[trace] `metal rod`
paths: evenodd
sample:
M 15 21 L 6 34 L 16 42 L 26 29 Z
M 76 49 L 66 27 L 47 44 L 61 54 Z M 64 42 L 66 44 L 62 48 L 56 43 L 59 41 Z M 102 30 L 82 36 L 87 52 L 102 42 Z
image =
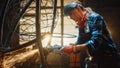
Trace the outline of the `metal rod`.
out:
M 2 6 L 3 12 L 1 11 L 0 15 L 2 16 L 2 20 L 1 24 L 2 23 L 1 27 L 1 31 L 0 36 L 1 34 L 0 39 L 1 37 L 0 42 L 0 46 L 4 47 L 3 46 L 3 34 L 4 30 L 3 32 L 4 28 L 5 21 L 5 17 L 7 10 L 8 4 L 10 1 L 11 0 L 6 1 L 6 0 L 3 2 L 3 8 Z M 4 15 L 2 15 L 2 14 L 3 14 Z
M 53 16 L 52 20 L 51 33 L 51 37 L 49 43 L 48 41 L 48 45 L 51 45 L 51 42 L 54 29 L 55 25 L 56 12 L 57 2 L 57 0 L 54 0 L 53 11 Z
M 15 51 L 19 49 L 21 49 L 25 47 L 29 46 L 36 42 L 36 39 L 34 39 L 30 41 L 21 45 L 18 45 L 17 47 L 10 49 L 7 50 L 2 52 L 2 54 L 4 54 L 10 52 Z
M 4 47 L 8 46 L 6 45 L 10 43 L 9 42 L 11 38 L 12 35 L 16 29 L 17 25 L 18 27 L 19 22 L 18 22 L 24 13 L 33 1 L 34 0 L 29 0 L 29 1 L 22 10 L 19 14 L 14 23 L 7 35 L 4 46 Z
M 53 7 L 49 6 L 45 7 L 47 6 L 41 6 L 41 10 L 48 9 L 53 9 Z M 32 6 L 28 8 L 30 8 L 33 9 L 37 7 Z M 59 9 L 62 7 L 58 6 L 55 8 Z M 22 7 L 21 6 L 21 8 L 22 8 Z
M 62 47 L 64 43 L 63 39 L 64 41 L 63 37 L 64 31 L 64 19 L 63 12 L 64 0 L 61 0 L 61 45 Z
M 36 43 L 36 39 L 34 39 L 32 40 L 20 45 L 18 45 L 15 47 L 11 49 L 7 49 L 7 50 L 1 52 L 1 54 L 6 54 L 6 53 L 18 50 L 24 48 L 33 44 Z M 44 39 L 42 35 L 41 40 L 43 40 Z
M 53 18 L 51 30 L 51 35 L 53 33 L 55 21 L 56 13 L 57 1 L 58 0 L 54 0 L 54 4 L 53 11 Z
M 40 0 L 36 0 L 36 43 L 39 49 L 39 52 L 41 57 L 39 58 L 41 58 L 41 62 L 42 68 L 46 68 L 45 64 L 46 66 L 45 61 L 43 50 L 42 43 L 41 41 L 43 41 L 39 38 L 41 38 L 41 28 L 40 30 L 41 23 L 40 25 L 41 21 L 39 20 L 40 18 L 40 12 L 41 8 L 40 8 L 42 1 Z

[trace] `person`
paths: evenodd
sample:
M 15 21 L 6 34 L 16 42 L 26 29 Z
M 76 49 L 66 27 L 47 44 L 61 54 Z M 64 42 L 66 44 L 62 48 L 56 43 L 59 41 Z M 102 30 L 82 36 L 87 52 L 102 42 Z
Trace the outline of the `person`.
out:
M 70 46 L 66 46 L 62 48 L 62 52 L 63 51 L 70 54 L 70 53 L 74 52 L 72 53 L 77 53 L 81 51 L 87 50 L 89 52 L 90 56 L 92 56 L 94 60 L 97 64 L 98 68 L 120 68 L 118 63 L 119 63 L 119 61 L 118 52 L 115 44 L 110 34 L 106 25 L 106 23 L 103 17 L 99 14 L 95 12 L 89 7 L 90 8 L 85 8 L 81 3 L 77 2 L 74 2 L 70 3 L 64 6 L 64 15 L 66 16 L 70 16 L 70 18 L 74 20 L 78 26 L 79 32 L 76 44 Z

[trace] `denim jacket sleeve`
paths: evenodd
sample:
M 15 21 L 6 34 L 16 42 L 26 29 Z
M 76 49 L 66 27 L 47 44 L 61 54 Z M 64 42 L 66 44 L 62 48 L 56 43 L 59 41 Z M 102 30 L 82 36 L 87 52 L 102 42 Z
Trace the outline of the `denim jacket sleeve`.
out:
M 94 14 L 96 15 L 93 15 L 89 18 L 91 18 L 89 22 L 88 20 L 89 27 L 91 32 L 91 35 L 90 40 L 89 40 L 86 42 L 85 43 L 88 48 L 93 50 L 97 50 L 99 48 L 99 44 L 103 43 L 102 42 L 102 28 L 106 27 L 105 23 L 103 19 L 99 14 Z
M 77 39 L 76 44 L 80 44 L 84 43 L 84 39 L 82 35 L 83 31 L 83 29 L 82 31 L 78 25 L 78 29 L 79 31 Z

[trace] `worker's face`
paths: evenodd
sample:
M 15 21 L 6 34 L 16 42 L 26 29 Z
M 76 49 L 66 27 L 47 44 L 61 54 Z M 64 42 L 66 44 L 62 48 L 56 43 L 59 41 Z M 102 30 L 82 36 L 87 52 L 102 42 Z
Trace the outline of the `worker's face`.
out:
M 70 18 L 77 22 L 79 20 L 82 18 L 82 9 L 81 11 L 80 7 L 74 9 L 70 12 L 69 13 Z

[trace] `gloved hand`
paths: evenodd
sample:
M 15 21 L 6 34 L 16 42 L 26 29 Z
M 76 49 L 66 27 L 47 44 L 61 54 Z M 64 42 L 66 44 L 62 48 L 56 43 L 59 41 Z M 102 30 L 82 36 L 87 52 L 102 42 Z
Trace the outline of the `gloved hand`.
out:
M 66 46 L 61 49 L 61 51 L 66 52 L 64 53 L 71 54 L 73 51 L 73 45 L 68 45 L 70 46 Z

